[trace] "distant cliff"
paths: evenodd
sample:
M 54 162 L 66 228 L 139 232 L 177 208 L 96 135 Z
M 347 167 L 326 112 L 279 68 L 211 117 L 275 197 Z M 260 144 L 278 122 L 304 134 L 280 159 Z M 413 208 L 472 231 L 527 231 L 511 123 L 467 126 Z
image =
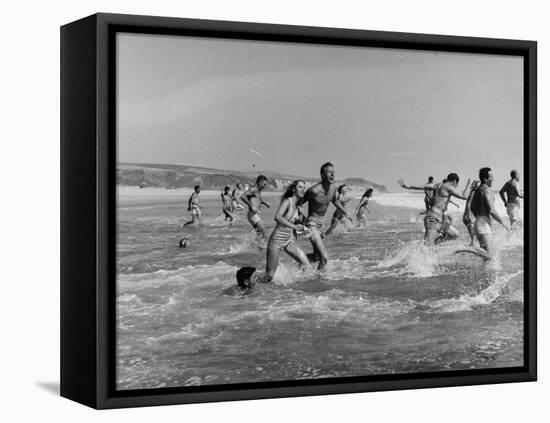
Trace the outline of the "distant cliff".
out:
M 240 171 L 233 171 L 182 165 L 153 164 L 147 163 L 137 164 L 129 163 L 118 163 L 117 168 L 117 184 L 129 186 L 156 187 L 169 189 L 182 188 L 189 188 L 199 184 L 203 190 L 220 190 L 227 185 L 233 187 L 238 182 L 252 186 L 260 172 L 268 177 L 268 190 L 281 191 L 291 182 L 296 179 L 304 179 L 309 186 L 317 182 L 319 178 L 304 177 L 265 171 L 250 172 Z M 348 184 L 351 188 L 359 190 L 371 187 L 379 192 L 389 192 L 385 186 L 358 177 L 350 178 L 337 182 Z

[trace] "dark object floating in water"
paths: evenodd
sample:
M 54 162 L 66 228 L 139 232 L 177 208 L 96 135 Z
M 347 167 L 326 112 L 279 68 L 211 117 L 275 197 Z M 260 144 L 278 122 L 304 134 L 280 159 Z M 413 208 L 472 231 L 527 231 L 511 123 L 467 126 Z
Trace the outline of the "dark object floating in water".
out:
M 236 277 L 238 285 L 241 289 L 247 289 L 251 287 L 251 281 L 252 275 L 256 272 L 256 268 L 247 266 L 248 267 L 243 267 L 238 270 L 236 274 Z
M 189 246 L 189 242 L 188 238 L 181 238 L 179 242 L 179 247 L 182 248 L 187 248 Z

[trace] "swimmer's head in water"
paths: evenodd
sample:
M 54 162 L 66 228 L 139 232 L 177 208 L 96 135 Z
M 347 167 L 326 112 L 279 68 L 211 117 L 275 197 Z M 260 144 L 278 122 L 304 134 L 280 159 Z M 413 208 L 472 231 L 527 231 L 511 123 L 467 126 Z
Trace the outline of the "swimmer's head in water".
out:
M 187 248 L 189 245 L 189 240 L 186 238 L 181 238 L 179 242 L 179 247 L 182 248 Z
M 331 162 L 326 162 L 321 166 L 320 171 L 321 179 L 324 181 L 330 181 L 330 182 L 334 181 L 335 177 L 335 173 L 334 166 Z
M 256 271 L 256 267 L 242 267 L 237 271 L 236 275 L 237 281 L 239 288 L 243 289 L 247 289 L 251 287 L 252 285 L 252 277 Z

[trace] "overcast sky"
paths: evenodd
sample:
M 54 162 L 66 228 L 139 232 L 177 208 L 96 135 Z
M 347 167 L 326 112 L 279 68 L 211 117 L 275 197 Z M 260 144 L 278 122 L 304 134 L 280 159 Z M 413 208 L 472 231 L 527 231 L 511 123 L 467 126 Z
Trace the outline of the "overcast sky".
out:
M 404 177 L 409 184 L 422 184 L 431 174 L 439 181 L 450 172 L 457 172 L 463 180 L 476 174 L 481 166 L 493 167 L 498 184 L 506 182 L 513 167 L 523 172 L 523 59 L 518 57 L 338 46 L 149 35 L 118 34 L 118 114 L 117 129 L 118 161 L 181 164 L 240 170 L 262 169 L 306 176 L 318 176 L 320 164 L 331 160 L 335 165 L 337 177 L 363 177 L 395 189 L 397 179 Z

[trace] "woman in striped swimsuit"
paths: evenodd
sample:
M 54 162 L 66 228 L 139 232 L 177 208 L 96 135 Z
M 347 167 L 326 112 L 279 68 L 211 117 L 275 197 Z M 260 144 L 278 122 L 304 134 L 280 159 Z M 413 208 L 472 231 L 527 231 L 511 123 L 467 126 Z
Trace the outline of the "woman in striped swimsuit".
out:
M 294 241 L 294 231 L 300 232 L 304 231 L 303 225 L 294 223 L 299 219 L 299 211 L 297 205 L 298 201 L 303 197 L 306 188 L 304 180 L 296 180 L 290 184 L 283 196 L 275 217 L 277 224 L 270 236 L 268 241 L 266 267 L 265 282 L 271 282 L 277 268 L 281 252 L 284 249 L 286 253 L 303 266 L 307 266 L 309 262 L 305 254 Z

